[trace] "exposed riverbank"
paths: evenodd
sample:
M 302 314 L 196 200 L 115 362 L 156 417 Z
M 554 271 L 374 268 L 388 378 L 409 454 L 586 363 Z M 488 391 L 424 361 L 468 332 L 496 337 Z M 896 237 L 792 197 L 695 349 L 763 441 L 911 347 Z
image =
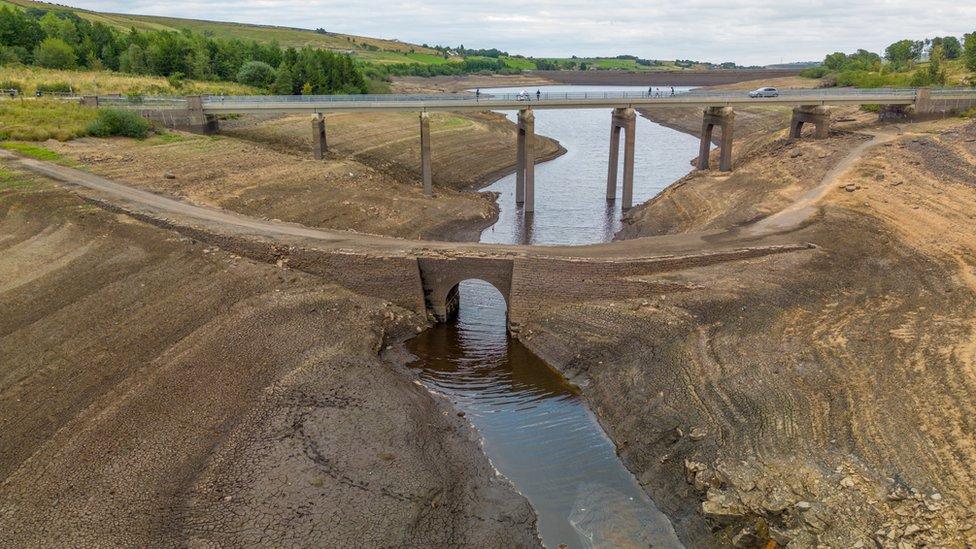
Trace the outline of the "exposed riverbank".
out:
M 316 277 L 282 267 L 257 263 L 96 207 L 42 179 L 4 169 L 0 183 L 0 352 L 0 525 L 8 544 L 19 545 L 300 544 L 347 545 L 537 546 L 532 509 L 491 468 L 468 424 L 417 384 L 406 370 L 391 368 L 376 356 L 387 340 L 400 339 L 426 322 L 405 310 L 326 284 Z
M 976 366 L 972 349 L 976 340 L 973 213 L 976 209 L 973 123 L 958 119 L 880 130 L 906 133 L 848 159 L 869 136 L 842 132 L 825 141 L 786 142 L 781 135 L 757 132 L 732 173 L 693 173 L 629 214 L 621 237 L 628 238 L 711 229 L 743 232 L 820 185 L 826 176 L 834 177 L 813 217 L 791 230 L 794 240 L 815 243 L 816 251 L 671 272 L 647 279 L 649 293 L 642 299 L 560 301 L 537 308 L 520 328 L 524 344 L 579 384 L 625 460 L 690 545 L 787 543 L 855 546 L 935 543 L 950 546 L 976 540 L 971 476 L 976 459 L 972 443 Z M 842 160 L 851 170 L 831 173 Z M 679 291 L 651 291 L 654 284 Z
M 515 126 L 501 116 L 492 114 L 436 115 L 432 117 L 433 164 L 436 196 L 424 197 L 419 179 L 419 130 L 415 114 L 366 115 L 341 114 L 328 118 L 332 152 L 326 162 L 311 159 L 311 127 L 307 117 L 285 117 L 228 124 L 227 136 L 208 137 L 176 132 L 142 141 L 127 139 L 83 139 L 62 143 L 50 141 L 44 145 L 94 173 L 122 180 L 132 185 L 199 204 L 221 207 L 261 218 L 291 221 L 309 226 L 419 239 L 474 240 L 483 228 L 492 224 L 498 212 L 492 195 L 470 192 L 515 168 Z M 565 152 L 556 142 L 539 136 L 540 162 Z

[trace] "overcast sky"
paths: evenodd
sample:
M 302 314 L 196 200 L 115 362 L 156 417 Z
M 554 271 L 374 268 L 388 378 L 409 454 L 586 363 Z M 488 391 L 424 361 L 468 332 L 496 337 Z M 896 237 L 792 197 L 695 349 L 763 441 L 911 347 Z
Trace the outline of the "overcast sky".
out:
M 474 2 L 448 0 L 243 0 L 235 2 L 209 2 L 205 0 L 60 0 L 71 5 L 101 11 L 147 14 L 311 28 L 321 27 L 334 32 L 398 39 L 410 42 L 499 49 L 534 56 L 610 56 L 625 53 L 653 59 L 691 59 L 716 62 L 733 61 L 746 65 L 822 59 L 824 55 L 833 51 L 852 51 L 861 47 L 881 53 L 886 45 L 901 38 L 920 38 L 976 31 L 976 0 L 860 0 L 780 1 L 702 0 L 587 2 L 575 0 L 485 0 Z

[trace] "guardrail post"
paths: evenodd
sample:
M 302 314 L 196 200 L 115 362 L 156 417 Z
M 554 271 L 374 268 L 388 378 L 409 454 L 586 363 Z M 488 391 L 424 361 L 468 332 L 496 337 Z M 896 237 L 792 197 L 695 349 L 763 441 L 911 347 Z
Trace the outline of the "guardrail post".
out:
M 432 185 L 431 148 L 430 138 L 429 117 L 427 111 L 421 111 L 420 116 L 421 160 L 421 166 L 424 196 L 433 196 Z
M 312 120 L 313 150 L 313 155 L 316 160 L 322 160 L 325 156 L 328 150 L 325 118 L 322 113 L 317 113 Z

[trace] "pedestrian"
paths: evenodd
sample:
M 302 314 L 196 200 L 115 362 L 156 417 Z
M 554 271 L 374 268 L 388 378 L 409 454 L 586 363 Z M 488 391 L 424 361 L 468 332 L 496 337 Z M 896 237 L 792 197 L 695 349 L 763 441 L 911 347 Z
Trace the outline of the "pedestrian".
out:
M 674 96 L 675 94 L 675 89 L 673 85 L 672 85 L 670 89 L 671 89 L 671 96 Z
M 537 101 L 541 101 L 541 90 L 537 89 L 536 95 L 537 97 Z
M 653 88 L 651 87 L 649 87 L 647 93 L 649 97 L 652 96 L 653 92 Z
M 476 88 L 476 101 L 480 101 L 480 96 L 481 92 L 479 87 L 477 90 Z

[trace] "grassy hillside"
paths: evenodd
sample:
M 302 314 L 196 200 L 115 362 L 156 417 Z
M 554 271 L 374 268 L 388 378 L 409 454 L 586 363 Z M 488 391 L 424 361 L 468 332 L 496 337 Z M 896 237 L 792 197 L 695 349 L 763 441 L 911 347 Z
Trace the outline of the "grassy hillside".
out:
M 77 70 L 60 70 L 20 65 L 0 66 L 0 89 L 16 88 L 23 94 L 32 96 L 39 86 L 47 87 L 64 84 L 73 92 L 82 95 L 92 95 L 114 93 L 145 95 L 192 95 L 203 94 L 248 95 L 263 93 L 258 89 L 232 82 L 203 81 L 183 80 L 177 88 L 164 77 L 141 75 L 132 75 L 107 71 Z
M 133 28 L 141 30 L 177 30 L 188 29 L 217 38 L 251 40 L 266 43 L 274 41 L 285 47 L 293 46 L 297 48 L 308 46 L 336 51 L 350 52 L 366 60 L 379 63 L 398 63 L 412 61 L 406 54 L 412 53 L 437 56 L 436 50 L 398 41 L 331 33 L 320 33 L 312 30 L 273 26 L 256 25 L 143 15 L 116 14 L 96 12 L 73 7 L 30 0 L 0 0 L 0 5 L 7 4 L 24 8 L 33 7 L 49 10 L 60 10 L 74 12 L 79 16 L 92 22 L 99 22 L 121 30 Z

